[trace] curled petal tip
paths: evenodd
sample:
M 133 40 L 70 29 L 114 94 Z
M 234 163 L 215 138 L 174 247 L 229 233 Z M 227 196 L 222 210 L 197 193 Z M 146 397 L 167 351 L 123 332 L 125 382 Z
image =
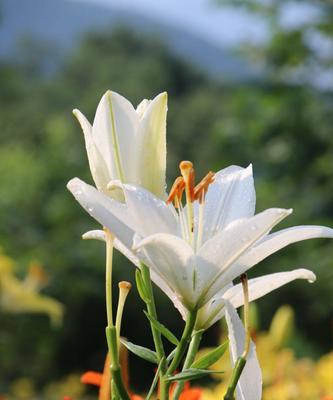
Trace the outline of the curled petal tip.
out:
M 83 240 L 88 240 L 92 239 L 95 240 L 106 241 L 105 232 L 102 230 L 92 230 L 85 233 L 81 236 Z
M 315 274 L 311 271 L 307 271 L 307 279 L 309 283 L 314 283 L 316 280 L 317 279 Z
M 119 180 L 111 180 L 107 185 L 107 189 L 111 191 L 115 189 L 122 188 L 122 182 Z
M 68 185 L 66 185 L 69 190 L 72 191 L 76 188 L 77 188 L 79 183 L 79 179 L 75 177 L 76 178 L 72 178 L 67 184 Z

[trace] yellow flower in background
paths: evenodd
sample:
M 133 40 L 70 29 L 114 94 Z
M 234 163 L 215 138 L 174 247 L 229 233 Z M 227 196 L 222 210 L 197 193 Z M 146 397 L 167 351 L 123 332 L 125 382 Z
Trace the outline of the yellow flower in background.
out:
M 53 326 L 59 325 L 62 321 L 64 310 L 64 306 L 58 301 L 48 296 L 39 293 L 41 289 L 45 286 L 48 280 L 43 268 L 36 262 L 31 263 L 24 279 L 20 281 L 14 274 L 14 263 L 12 259 L 0 253 L 0 310 L 3 312 L 16 314 L 19 313 L 40 313 L 48 315 Z

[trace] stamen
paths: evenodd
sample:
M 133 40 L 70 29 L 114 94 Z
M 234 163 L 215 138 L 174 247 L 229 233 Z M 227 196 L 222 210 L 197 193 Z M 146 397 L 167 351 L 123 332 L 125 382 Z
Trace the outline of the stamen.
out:
M 167 200 L 166 203 L 169 204 L 173 202 L 175 203 L 175 207 L 179 209 L 179 203 L 181 203 L 182 195 L 185 188 L 185 183 L 183 177 L 178 177 L 175 181 L 171 189 Z
M 194 191 L 194 196 L 195 200 L 199 200 L 200 203 L 202 203 L 208 190 L 209 185 L 214 181 L 215 173 L 211 171 L 195 186 Z

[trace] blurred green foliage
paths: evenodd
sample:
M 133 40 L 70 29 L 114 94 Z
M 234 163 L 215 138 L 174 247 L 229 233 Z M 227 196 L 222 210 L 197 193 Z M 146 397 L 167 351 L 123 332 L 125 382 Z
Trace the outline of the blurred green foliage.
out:
M 254 166 L 259 210 L 275 206 L 295 208 L 295 213 L 283 225 L 310 224 L 325 224 L 333 226 L 333 135 L 332 92 L 317 90 L 310 86 L 267 79 L 260 82 L 238 85 L 218 82 L 172 56 L 160 43 L 148 38 L 139 38 L 124 29 L 111 33 L 89 34 L 56 74 L 44 75 L 38 63 L 0 64 L 0 121 L 1 137 L 0 160 L 0 244 L 7 254 L 19 261 L 22 266 L 32 259 L 38 259 L 49 272 L 51 281 L 46 293 L 60 300 L 67 306 L 64 324 L 61 330 L 52 332 L 45 317 L 11 316 L 1 315 L 0 340 L 0 391 L 5 390 L 10 380 L 18 376 L 32 377 L 41 384 L 73 372 L 101 368 L 106 351 L 104 336 L 105 317 L 104 304 L 104 244 L 80 241 L 81 234 L 97 226 L 74 200 L 65 187 L 68 180 L 75 176 L 91 182 L 81 129 L 71 116 L 72 108 L 78 108 L 92 120 L 99 99 L 108 88 L 117 91 L 136 104 L 143 98 L 150 98 L 167 89 L 169 96 L 168 135 L 168 176 L 170 183 L 178 173 L 178 162 L 183 159 L 193 159 L 200 176 L 209 170 L 217 170 L 231 164 L 248 165 L 251 161 Z M 311 286 L 303 282 L 296 282 L 258 302 L 268 322 L 280 302 L 293 304 L 297 323 L 302 329 L 308 352 L 317 355 L 330 348 L 333 334 L 327 328 L 332 317 L 333 263 L 331 242 L 322 240 L 294 245 L 253 269 L 251 276 L 302 266 L 312 267 L 318 275 L 318 282 Z M 136 343 L 149 345 L 148 325 L 140 313 L 143 307 L 134 289 L 125 310 L 124 334 Z M 181 328 L 180 317 L 167 300 L 160 295 L 158 303 L 162 321 L 177 333 Z M 115 284 L 120 280 L 133 280 L 134 268 L 120 256 L 116 256 Z M 144 386 L 145 376 L 151 370 L 142 368 L 134 377 L 134 386 Z M 133 359 L 131 368 L 137 371 L 141 364 Z

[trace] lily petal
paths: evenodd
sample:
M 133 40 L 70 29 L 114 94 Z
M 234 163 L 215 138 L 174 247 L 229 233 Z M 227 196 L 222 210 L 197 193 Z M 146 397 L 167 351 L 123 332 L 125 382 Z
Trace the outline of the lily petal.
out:
M 263 211 L 251 218 L 235 221 L 226 229 L 217 234 L 199 249 L 198 256 L 200 260 L 199 279 L 204 280 L 210 284 L 206 287 L 204 296 L 201 300 L 203 305 L 218 292 L 220 288 L 231 282 L 235 278 L 240 275 L 238 265 L 236 262 L 241 255 L 251 246 L 283 219 L 290 214 L 292 210 L 274 208 Z
M 246 364 L 241 375 L 236 388 L 236 400 L 261 400 L 262 396 L 262 376 L 260 366 L 256 354 L 254 343 L 251 340 L 250 351 L 248 355 Z M 242 323 L 234 307 L 227 301 L 225 302 L 226 312 L 226 319 L 228 327 L 228 332 L 231 360 L 233 365 L 235 364 L 237 359 L 242 355 L 245 343 L 245 331 Z
M 113 200 L 97 190 L 93 186 L 89 185 L 77 178 L 74 178 L 68 182 L 67 187 L 69 189 L 76 199 L 87 212 L 101 224 L 109 229 L 123 244 L 129 248 L 131 247 L 135 233 L 130 224 L 130 220 L 129 220 L 126 206 L 123 204 Z
M 104 231 L 102 230 L 90 230 L 83 234 L 82 237 L 83 240 L 97 240 L 106 242 L 106 236 Z
M 167 93 L 165 92 L 155 97 L 151 102 L 148 102 L 141 119 L 137 135 L 136 154 L 136 169 L 142 174 L 138 178 L 137 184 L 146 188 L 158 197 L 162 199 L 166 198 L 165 186 L 166 174 L 166 125 L 167 103 Z
M 267 257 L 290 244 L 305 240 L 316 238 L 333 238 L 333 229 L 322 226 L 296 226 L 294 227 L 288 228 L 269 235 L 267 236 L 240 258 L 238 262 L 240 270 L 247 270 Z
M 114 179 L 118 179 L 128 182 L 135 182 L 135 162 L 136 140 L 136 135 L 139 124 L 139 118 L 134 108 L 130 102 L 122 96 L 115 92 L 107 91 L 103 96 L 97 108 L 92 130 L 94 142 L 101 153 L 104 160 L 108 168 L 109 174 Z
M 127 207 L 139 234 L 144 237 L 157 233 L 162 233 L 177 234 L 177 222 L 175 214 L 170 206 L 147 190 L 141 187 L 128 184 L 121 185 L 124 192 Z
M 315 281 L 316 277 L 314 273 L 307 269 L 301 268 L 290 271 L 270 274 L 257 278 L 251 279 L 248 281 L 249 293 L 249 300 L 250 302 L 260 298 L 273 291 L 297 279 L 305 279 L 311 283 Z M 226 300 L 232 304 L 236 309 L 244 304 L 244 296 L 241 283 L 234 286 L 232 285 L 228 288 L 224 288 L 214 296 L 214 298 L 200 310 L 200 317 L 198 329 L 204 328 L 206 329 L 222 318 L 225 314 L 224 301 Z
M 134 250 L 139 258 L 143 260 L 147 265 L 166 281 L 172 290 L 178 293 L 181 300 L 185 305 L 190 306 L 195 305 L 196 300 L 193 288 L 194 255 L 193 250 L 188 243 L 176 236 L 162 233 L 149 236 L 134 245 Z
M 111 178 L 108 171 L 107 166 L 100 152 L 96 146 L 93 137 L 92 126 L 83 114 L 78 110 L 74 108 L 73 113 L 77 119 L 80 124 L 84 134 L 85 144 L 86 149 L 88 158 L 89 165 L 92 176 L 97 188 L 102 191 L 106 193 L 106 187 Z
M 216 173 L 214 181 L 209 187 L 206 197 L 204 216 L 205 223 L 204 234 L 204 240 L 207 240 L 218 231 L 223 229 L 231 222 L 238 219 L 251 217 L 254 215 L 256 198 L 251 164 L 247 168 L 243 168 L 236 166 L 231 166 Z
M 290 271 L 278 273 L 269 274 L 264 276 L 248 280 L 249 292 L 249 301 L 253 301 L 285 285 L 294 280 L 299 279 L 306 279 L 309 283 L 313 283 L 316 279 L 315 275 L 311 270 L 301 268 Z M 228 300 L 236 309 L 244 303 L 243 295 L 242 284 L 237 284 L 228 290 L 224 293 L 223 298 Z
M 176 292 L 169 287 L 167 283 L 155 270 L 151 269 L 151 278 L 155 285 L 161 289 L 170 299 L 178 310 L 182 316 L 184 320 L 186 319 L 187 311 L 183 305 Z M 138 257 L 117 239 L 114 239 L 114 247 L 133 263 L 136 267 L 140 268 L 140 261 Z

